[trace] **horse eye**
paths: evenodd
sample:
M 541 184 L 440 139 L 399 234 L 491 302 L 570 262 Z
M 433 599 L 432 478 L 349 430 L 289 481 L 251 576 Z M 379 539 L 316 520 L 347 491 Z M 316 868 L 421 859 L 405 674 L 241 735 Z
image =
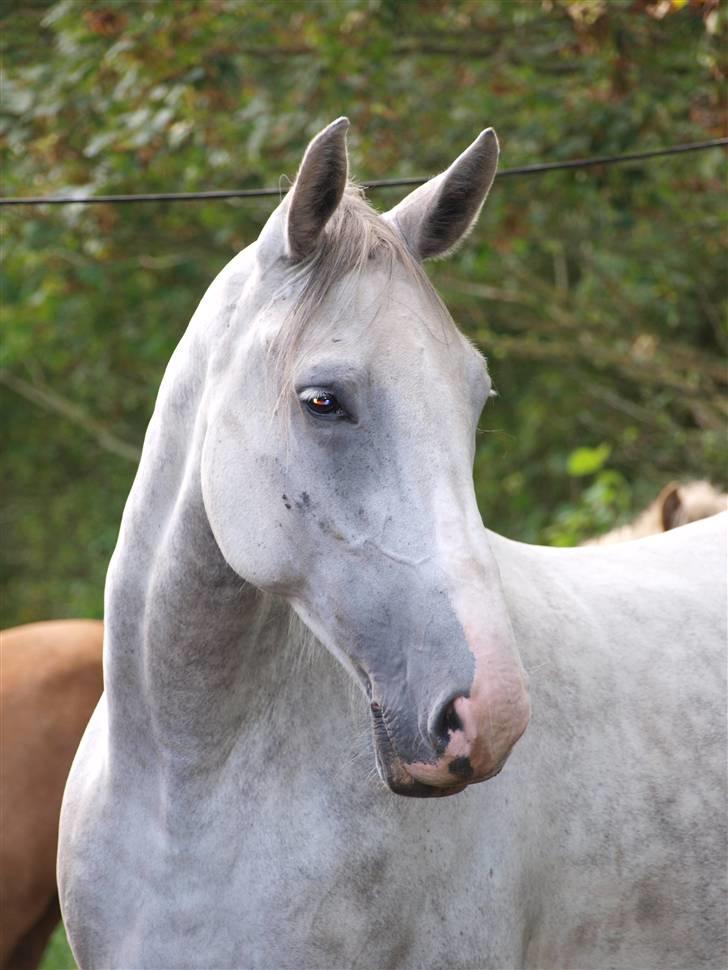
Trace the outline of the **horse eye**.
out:
M 322 390 L 315 390 L 304 397 L 304 402 L 309 411 L 318 416 L 345 417 L 346 413 L 336 397 L 328 391 Z

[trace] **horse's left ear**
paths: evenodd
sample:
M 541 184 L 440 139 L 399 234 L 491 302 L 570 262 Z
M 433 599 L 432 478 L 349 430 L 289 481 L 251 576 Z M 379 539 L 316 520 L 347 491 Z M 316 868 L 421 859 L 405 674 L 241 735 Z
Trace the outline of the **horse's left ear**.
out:
M 447 170 L 416 189 L 394 208 L 383 216 L 404 238 L 411 252 L 421 260 L 449 255 L 472 229 L 495 177 L 499 154 L 498 142 L 494 129 L 488 128 L 457 158 Z

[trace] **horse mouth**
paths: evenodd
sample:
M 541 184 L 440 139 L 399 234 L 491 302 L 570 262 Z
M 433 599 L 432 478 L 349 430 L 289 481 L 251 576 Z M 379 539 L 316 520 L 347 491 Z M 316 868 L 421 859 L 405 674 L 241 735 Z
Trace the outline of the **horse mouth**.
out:
M 394 760 L 387 762 L 382 758 L 381 753 L 377 751 L 376 756 L 377 769 L 382 781 L 389 791 L 400 796 L 412 798 L 440 798 L 458 794 L 468 788 L 469 781 L 456 781 L 446 786 L 438 786 L 427 784 L 412 777 L 398 760 Z
M 374 746 L 377 770 L 384 785 L 394 794 L 414 798 L 440 798 L 458 794 L 468 787 L 469 782 L 465 780 L 455 780 L 452 785 L 442 786 L 430 785 L 413 778 L 406 769 L 396 753 L 382 716 L 381 707 L 378 703 L 372 702 L 371 707 L 373 717 L 375 742 Z
M 386 778 L 385 783 L 392 793 L 406 797 L 421 798 L 441 798 L 459 794 L 468 787 L 468 782 L 463 782 L 447 787 L 439 787 L 428 785 L 414 779 L 406 783 Z
M 486 776 L 458 781 L 450 785 L 431 785 L 414 778 L 405 769 L 398 766 L 390 766 L 380 765 L 380 759 L 376 758 L 381 777 L 385 784 L 393 793 L 407 797 L 424 798 L 438 798 L 459 794 L 471 785 L 494 779 L 503 769 L 505 761 Z
M 501 772 L 507 760 L 508 755 L 492 770 L 486 774 L 474 777 L 469 759 L 455 759 L 451 764 L 449 769 L 453 774 L 453 782 L 446 784 L 429 784 L 413 776 L 397 753 L 386 725 L 381 706 L 377 701 L 371 701 L 370 706 L 373 722 L 374 748 L 377 771 L 381 780 L 388 789 L 395 794 L 413 798 L 441 798 L 459 794 L 471 785 L 490 780 Z M 461 760 L 466 764 L 461 768 L 457 762 Z

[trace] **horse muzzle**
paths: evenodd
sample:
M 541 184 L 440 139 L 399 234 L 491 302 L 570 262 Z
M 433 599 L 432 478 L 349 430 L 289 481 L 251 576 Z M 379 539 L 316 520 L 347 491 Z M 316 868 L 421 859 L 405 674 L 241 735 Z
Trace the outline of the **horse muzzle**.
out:
M 385 713 L 377 701 L 371 703 L 378 770 L 384 782 L 394 793 L 411 797 L 442 797 L 460 793 L 469 785 L 492 779 L 502 770 L 511 751 L 526 729 L 531 712 L 525 684 L 521 683 L 521 689 L 508 692 L 501 710 L 485 706 L 483 696 L 460 695 L 450 699 L 432 714 L 429 727 L 432 757 L 425 760 L 407 761 L 398 754 L 396 744 L 388 728 Z

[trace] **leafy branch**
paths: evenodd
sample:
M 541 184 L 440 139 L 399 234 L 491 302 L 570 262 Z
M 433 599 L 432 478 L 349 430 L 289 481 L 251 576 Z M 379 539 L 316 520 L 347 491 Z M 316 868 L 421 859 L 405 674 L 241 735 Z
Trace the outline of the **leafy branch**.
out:
M 28 381 L 6 370 L 0 370 L 0 383 L 28 401 L 39 407 L 62 416 L 82 429 L 96 440 L 97 444 L 105 450 L 136 464 L 140 456 L 140 449 L 122 440 L 107 428 L 86 413 L 80 406 L 64 397 L 46 385 Z

